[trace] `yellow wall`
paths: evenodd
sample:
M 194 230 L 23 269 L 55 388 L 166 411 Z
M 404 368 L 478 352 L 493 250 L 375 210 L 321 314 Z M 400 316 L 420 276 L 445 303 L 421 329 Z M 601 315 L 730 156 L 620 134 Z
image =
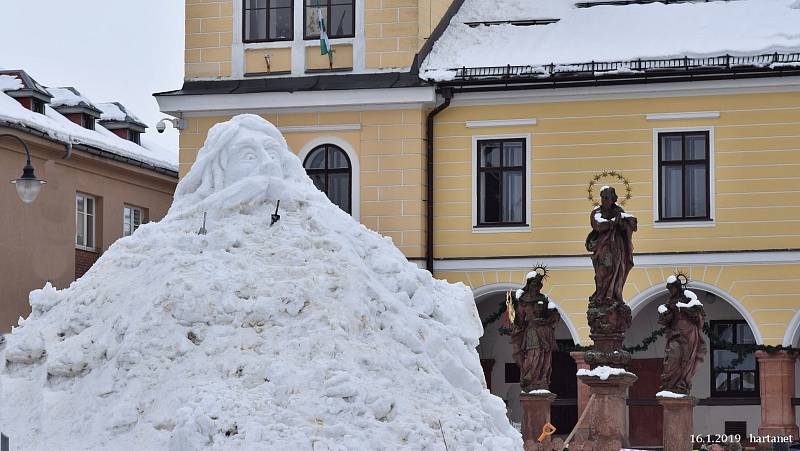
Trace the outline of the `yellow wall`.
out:
M 306 70 L 316 70 L 341 69 L 352 69 L 353 65 L 353 49 L 352 45 L 338 45 L 333 47 L 333 58 L 329 59 L 328 55 L 321 54 L 320 46 L 312 46 L 306 47 Z
M 426 112 L 419 109 L 354 112 L 267 114 L 262 116 L 279 127 L 286 127 L 349 124 L 361 124 L 361 130 L 326 132 L 284 132 L 290 146 L 296 153 L 312 140 L 326 136 L 334 136 L 349 143 L 358 156 L 360 168 L 360 221 L 368 227 L 392 238 L 395 244 L 410 258 L 420 258 L 424 256 L 424 210 L 422 201 L 424 186 L 424 135 L 423 124 Z M 228 120 L 231 116 L 187 117 L 187 128 L 180 133 L 180 175 L 184 176 L 195 160 L 199 148 L 203 145 L 210 127 L 216 123 Z
M 605 169 L 619 170 L 631 183 L 634 196 L 625 209 L 639 218 L 639 230 L 635 236 L 636 253 L 800 248 L 800 203 L 796 200 L 800 185 L 800 97 L 798 93 L 781 93 L 696 97 L 590 101 L 511 105 L 450 107 L 437 116 L 435 128 L 435 229 L 436 257 L 466 257 L 546 255 L 580 255 L 585 253 L 584 240 L 590 230 L 588 214 L 592 207 L 586 197 L 588 184 L 593 175 Z M 706 127 L 714 128 L 716 207 L 714 227 L 694 228 L 653 228 L 653 128 Z M 532 228 L 530 232 L 473 234 L 471 213 L 472 191 L 471 160 L 473 135 L 530 133 L 532 137 L 532 204 Z M 720 111 L 720 118 L 714 119 L 651 121 L 645 118 L 646 113 Z M 537 125 L 493 128 L 466 128 L 465 121 L 536 117 Z M 614 185 L 611 180 L 599 183 Z
M 185 75 L 185 79 L 227 77 L 231 75 L 231 49 L 233 33 L 233 0 L 186 0 L 185 13 Z
M 648 288 L 662 285 L 668 276 L 679 270 L 686 271 L 692 281 L 710 284 L 730 294 L 752 317 L 765 344 L 782 344 L 789 322 L 800 306 L 800 280 L 796 279 L 800 271 L 800 265 L 794 264 L 730 266 L 702 265 L 676 268 L 667 266 L 661 267 L 634 268 L 628 278 L 624 293 L 625 301 L 630 302 Z M 585 319 L 589 296 L 594 292 L 593 269 L 552 269 L 544 291 L 566 312 L 570 322 L 575 326 L 582 343 L 589 343 L 589 328 Z M 526 272 L 516 271 L 470 271 L 466 272 L 437 272 L 435 276 L 453 282 L 462 282 L 474 288 L 500 283 L 508 283 L 522 285 Z
M 418 21 L 420 14 L 416 0 L 366 0 L 365 20 L 366 50 L 366 66 L 370 68 L 394 68 L 410 66 L 419 45 L 418 37 L 419 31 Z
M 249 49 L 245 50 L 245 74 L 255 74 L 289 72 L 291 69 L 291 48 L 274 48 L 272 49 Z M 267 64 L 267 56 L 269 59 L 269 67 Z

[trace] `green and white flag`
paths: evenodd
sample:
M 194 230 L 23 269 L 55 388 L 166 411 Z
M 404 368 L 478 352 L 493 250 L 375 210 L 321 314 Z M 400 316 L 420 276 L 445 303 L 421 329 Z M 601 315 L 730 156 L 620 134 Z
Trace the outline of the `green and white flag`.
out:
M 319 23 L 320 37 L 320 45 L 321 55 L 328 55 L 330 60 L 332 58 L 332 52 L 329 39 L 327 34 L 325 20 L 325 16 L 322 12 L 320 2 L 321 1 L 317 0 L 317 14 Z

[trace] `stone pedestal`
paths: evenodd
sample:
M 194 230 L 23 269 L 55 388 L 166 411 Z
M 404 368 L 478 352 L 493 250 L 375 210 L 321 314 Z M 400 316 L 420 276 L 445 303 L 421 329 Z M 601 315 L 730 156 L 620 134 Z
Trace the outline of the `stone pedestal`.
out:
M 663 410 L 663 441 L 664 451 L 692 451 L 691 435 L 693 434 L 693 408 L 696 403 L 696 398 L 689 396 L 680 398 L 664 397 L 656 397 Z
M 769 353 L 762 351 L 756 351 L 755 355 L 759 364 L 761 412 L 761 423 L 758 429 L 758 436 L 791 436 L 796 441 L 800 436 L 796 420 L 795 409 L 792 403 L 795 387 L 795 358 L 784 351 Z M 762 446 L 771 449 L 772 445 L 765 442 Z
M 577 384 L 577 413 L 579 418 L 585 408 L 590 396 L 589 387 L 578 379 Z M 578 351 L 570 352 L 570 355 L 576 363 L 578 370 L 583 369 L 590 369 L 590 365 L 584 359 L 586 353 Z
M 526 442 L 532 440 L 536 441 L 542 433 L 544 425 L 550 421 L 550 414 L 552 401 L 556 399 L 557 395 L 549 393 L 536 393 L 532 394 L 522 393 L 520 399 L 523 411 L 522 430 L 523 441 Z
M 594 376 L 579 376 L 579 380 L 589 386 L 590 393 L 594 398 L 587 407 L 589 410 L 583 423 L 579 425 L 575 437 L 575 444 L 586 448 L 590 443 L 592 451 L 618 451 L 629 446 L 627 423 L 627 409 L 626 402 L 628 389 L 638 379 L 634 374 L 610 375 L 606 381 Z

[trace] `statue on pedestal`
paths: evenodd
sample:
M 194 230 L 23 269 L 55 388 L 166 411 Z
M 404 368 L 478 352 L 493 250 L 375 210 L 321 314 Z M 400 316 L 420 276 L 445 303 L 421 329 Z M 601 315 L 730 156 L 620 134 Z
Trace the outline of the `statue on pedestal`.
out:
M 552 366 L 552 354 L 557 348 L 555 336 L 555 329 L 560 319 L 560 315 L 555 305 L 541 290 L 543 286 L 543 280 L 546 276 L 546 271 L 542 266 L 527 274 L 525 287 L 515 294 L 515 300 L 508 299 L 509 318 L 512 324 L 511 340 L 513 348 L 513 356 L 520 369 L 520 384 L 523 392 L 529 392 L 533 390 L 545 390 L 549 388 Z
M 625 331 L 630 327 L 632 321 L 630 308 L 625 304 L 622 295 L 623 288 L 628 275 L 634 265 L 632 235 L 637 229 L 637 219 L 623 210 L 617 203 L 618 197 L 613 187 L 604 186 L 601 191 L 601 204 L 590 212 L 590 223 L 592 230 L 586 240 L 586 249 L 592 253 L 592 262 L 595 273 L 595 291 L 590 298 L 587 316 L 592 338 L 595 344 L 594 349 L 586 353 L 586 361 L 593 365 L 602 365 L 611 364 L 624 366 L 630 361 L 631 355 L 621 349 Z
M 665 356 L 661 378 L 661 390 L 688 395 L 690 394 L 693 376 L 707 351 L 702 332 L 705 321 L 705 311 L 695 293 L 686 289 L 687 278 L 681 274 L 667 278 L 667 288 L 669 292 L 669 300 L 658 308 L 659 314 L 658 322 L 665 327 L 667 342 L 665 348 Z

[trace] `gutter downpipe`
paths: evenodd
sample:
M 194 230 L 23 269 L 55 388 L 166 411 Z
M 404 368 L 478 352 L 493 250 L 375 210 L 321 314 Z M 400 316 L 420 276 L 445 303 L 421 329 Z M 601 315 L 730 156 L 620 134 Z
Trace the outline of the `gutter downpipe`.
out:
M 434 117 L 450 105 L 453 94 L 452 88 L 444 88 L 440 92 L 444 99 L 443 103 L 438 106 L 428 113 L 426 124 L 426 180 L 427 178 L 426 195 L 427 199 L 426 214 L 426 268 L 433 275 L 434 245 L 433 240 L 434 232 L 433 228 L 434 222 L 433 214 L 434 198 L 434 176 L 433 172 L 434 166 L 433 161 L 434 139 Z

